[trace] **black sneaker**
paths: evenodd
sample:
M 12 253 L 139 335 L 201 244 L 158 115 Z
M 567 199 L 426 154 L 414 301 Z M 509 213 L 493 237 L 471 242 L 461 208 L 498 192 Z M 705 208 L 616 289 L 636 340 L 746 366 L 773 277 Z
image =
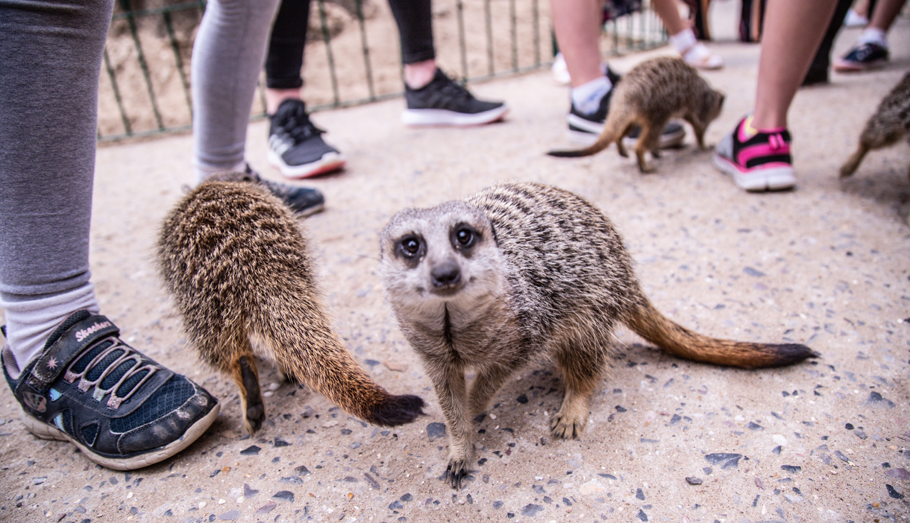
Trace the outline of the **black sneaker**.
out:
M 583 114 L 572 103 L 570 112 L 567 118 L 569 126 L 569 137 L 572 142 L 587 146 L 593 144 L 602 133 L 608 112 L 613 92 L 612 87 L 601 100 L 598 110 L 591 114 Z M 671 121 L 664 129 L 660 137 L 659 148 L 669 148 L 679 146 L 685 137 L 685 129 L 679 122 Z M 640 127 L 636 126 L 623 138 L 623 144 L 630 148 L 634 148 L 640 133 Z M 614 87 L 620 82 L 621 77 L 608 68 L 606 74 Z
M 270 121 L 268 161 L 277 167 L 284 176 L 291 178 L 304 178 L 332 172 L 341 169 L 346 162 L 337 150 L 324 142 L 321 136 L 325 131 L 318 128 L 310 121 L 303 101 L 289 98 L 280 104 L 274 115 L 269 116 Z
M 469 126 L 489 123 L 502 119 L 509 109 L 504 103 L 478 100 L 462 86 L 454 82 L 440 70 L 436 69 L 434 77 L 426 86 L 415 90 L 405 85 L 405 97 L 407 108 L 402 115 L 402 120 L 406 125 L 415 126 L 437 125 L 442 126 Z
M 219 402 L 205 390 L 183 376 L 173 373 L 118 339 L 119 331 L 106 317 L 81 310 L 70 315 L 49 338 L 41 354 L 20 372 L 8 346 L 3 349 L 2 361 L 5 377 L 21 407 L 21 420 L 27 429 L 40 438 L 71 441 L 95 463 L 114 470 L 132 470 L 159 462 L 180 452 L 203 434 L 216 418 L 220 408 Z
M 852 47 L 847 54 L 834 62 L 834 70 L 840 72 L 857 72 L 864 71 L 887 62 L 889 57 L 889 49 L 879 44 L 869 42 Z
M 263 178 L 247 164 L 242 181 L 257 183 L 265 187 L 274 195 L 283 201 L 293 212 L 302 217 L 308 216 L 324 209 L 325 200 L 321 192 L 317 189 L 297 186 L 281 183 Z

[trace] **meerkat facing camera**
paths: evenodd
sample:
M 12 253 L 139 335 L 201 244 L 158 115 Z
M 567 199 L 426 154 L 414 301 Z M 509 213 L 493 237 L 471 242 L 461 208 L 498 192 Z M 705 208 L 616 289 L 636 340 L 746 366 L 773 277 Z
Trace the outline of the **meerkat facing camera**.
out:
M 485 410 L 494 394 L 511 374 L 535 358 L 551 358 L 564 376 L 565 398 L 550 424 L 554 437 L 575 439 L 585 426 L 591 396 L 613 361 L 613 327 L 622 322 L 645 339 L 675 355 L 700 362 L 750 368 L 788 365 L 818 355 L 804 345 L 739 342 L 706 337 L 676 324 L 658 312 L 643 293 L 633 271 L 631 259 L 610 219 L 581 197 L 561 189 L 534 183 L 516 183 L 491 187 L 462 201 L 451 201 L 429 209 L 407 209 L 394 216 L 381 234 L 381 275 L 386 294 L 406 338 L 421 357 L 436 392 L 448 426 L 449 456 L 446 477 L 457 489 L 468 471 L 473 454 L 471 420 Z M 476 375 L 469 389 L 464 376 L 467 367 L 474 367 Z
M 331 328 L 315 283 L 315 276 L 304 239 L 290 210 L 261 186 L 250 182 L 244 173 L 225 173 L 208 180 L 189 192 L 167 216 L 161 228 L 158 244 L 158 268 L 174 300 L 189 338 L 205 362 L 231 376 L 239 388 L 244 425 L 252 435 L 260 428 L 265 416 L 252 340 L 257 339 L 285 376 L 313 388 L 350 413 L 373 424 L 391 426 L 407 423 L 422 414 L 423 400 L 415 395 L 392 395 L 375 383 L 353 358 Z

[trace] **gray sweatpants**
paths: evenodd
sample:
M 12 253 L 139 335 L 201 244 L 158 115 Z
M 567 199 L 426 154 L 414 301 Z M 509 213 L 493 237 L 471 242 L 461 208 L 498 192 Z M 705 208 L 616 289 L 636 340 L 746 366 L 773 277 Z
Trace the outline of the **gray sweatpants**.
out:
M 246 134 L 258 78 L 263 69 L 272 23 L 281 0 L 214 0 L 209 2 L 194 44 L 191 68 L 192 74 L 194 152 L 197 182 L 204 180 L 208 175 L 219 171 L 243 169 Z
M 113 0 L 66 0 L 54 3 L 31 0 L 0 0 L 0 305 L 5 311 L 8 343 L 20 370 L 40 352 L 49 334 L 71 313 L 82 308 L 98 313 L 88 262 L 97 119 L 97 94 L 102 53 L 110 22 Z M 247 125 L 258 78 L 263 65 L 269 33 L 279 0 L 210 0 L 194 48 L 192 67 L 196 164 L 198 181 L 212 173 L 242 166 Z
M 88 249 L 97 126 L 97 95 L 102 52 L 111 18 L 113 0 L 67 0 L 52 2 L 29 0 L 0 0 L 0 304 L 5 310 L 9 343 L 20 369 L 40 350 L 49 334 L 66 316 L 78 309 L 98 310 L 90 280 Z

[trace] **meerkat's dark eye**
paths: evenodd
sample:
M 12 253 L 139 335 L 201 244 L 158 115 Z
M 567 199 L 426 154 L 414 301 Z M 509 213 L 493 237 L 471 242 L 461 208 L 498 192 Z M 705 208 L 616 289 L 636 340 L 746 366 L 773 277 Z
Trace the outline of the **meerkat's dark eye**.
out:
M 420 250 L 421 244 L 419 238 L 411 236 L 406 237 L 400 241 L 399 248 L 400 252 L 405 256 L 410 258 L 417 256 Z
M 455 228 L 452 233 L 452 242 L 454 247 L 467 249 L 473 247 L 476 243 L 480 235 L 472 228 L 465 225 L 460 225 Z
M 463 246 L 469 246 L 473 243 L 474 239 L 474 235 L 472 231 L 463 228 L 456 232 L 456 238 L 459 244 Z

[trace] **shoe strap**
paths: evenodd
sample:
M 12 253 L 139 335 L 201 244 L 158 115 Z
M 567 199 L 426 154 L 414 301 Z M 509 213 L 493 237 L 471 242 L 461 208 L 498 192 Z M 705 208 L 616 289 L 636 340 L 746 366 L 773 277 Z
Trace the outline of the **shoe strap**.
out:
M 44 390 L 52 383 L 58 379 L 71 363 L 84 349 L 105 338 L 119 335 L 119 330 L 109 319 L 102 315 L 92 315 L 74 325 L 57 339 L 51 346 L 44 350 L 32 367 L 27 380 L 29 386 L 37 390 Z

